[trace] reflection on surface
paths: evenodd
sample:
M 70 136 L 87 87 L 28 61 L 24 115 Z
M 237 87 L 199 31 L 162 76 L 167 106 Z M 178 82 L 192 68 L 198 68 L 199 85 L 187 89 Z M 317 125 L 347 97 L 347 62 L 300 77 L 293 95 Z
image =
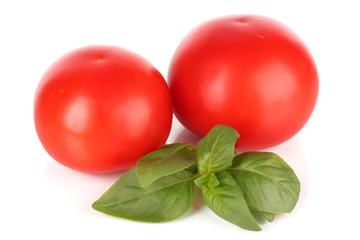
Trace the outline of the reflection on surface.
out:
M 129 99 L 128 99 L 118 106 L 117 113 L 115 113 L 119 115 L 114 117 L 117 119 L 122 119 L 122 124 L 126 127 L 127 131 L 126 134 L 131 137 L 137 137 L 145 132 L 148 126 L 147 124 L 151 115 L 150 107 L 148 101 L 141 97 L 134 97 Z
M 85 131 L 88 127 L 90 123 L 89 124 L 90 114 L 90 100 L 84 97 L 79 97 L 69 105 L 69 106 L 65 111 L 64 117 L 65 117 L 64 121 L 67 128 L 75 132 L 80 133 Z

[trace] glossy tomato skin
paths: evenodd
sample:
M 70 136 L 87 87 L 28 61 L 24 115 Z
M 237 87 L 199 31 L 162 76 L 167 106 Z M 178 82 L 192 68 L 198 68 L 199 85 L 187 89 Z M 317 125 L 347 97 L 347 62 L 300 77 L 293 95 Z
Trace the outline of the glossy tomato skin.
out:
M 263 16 L 247 15 L 234 15 L 211 20 L 200 25 L 193 30 L 185 37 L 176 50 L 169 67 L 168 78 L 169 87 L 173 98 L 174 112 L 177 118 L 186 128 L 199 135 L 204 136 L 215 124 L 224 124 L 232 126 L 239 132 L 240 137 L 236 145 L 239 150 L 254 150 L 268 148 L 286 141 L 298 132 L 308 120 L 314 108 L 318 93 L 318 75 L 314 61 L 308 49 L 296 34 L 280 22 Z
M 73 51 L 63 56 L 52 65 L 43 76 L 36 91 L 34 106 L 34 118 L 36 130 L 39 138 L 46 151 L 56 160 L 62 164 L 78 171 L 93 173 L 105 173 L 126 170 L 135 165 L 137 160 L 142 156 L 162 146 L 167 140 L 172 122 L 172 107 L 171 96 L 167 85 L 161 74 L 146 60 L 140 56 L 122 48 L 111 46 L 88 46 Z

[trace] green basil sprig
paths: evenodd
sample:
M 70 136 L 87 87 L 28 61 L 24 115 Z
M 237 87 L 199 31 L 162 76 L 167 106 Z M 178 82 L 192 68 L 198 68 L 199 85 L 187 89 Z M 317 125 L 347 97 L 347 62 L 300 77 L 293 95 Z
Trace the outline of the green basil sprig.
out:
M 175 144 L 166 145 L 156 151 L 150 153 L 146 155 L 139 159 L 136 166 L 136 172 L 138 179 L 140 185 L 145 188 L 151 184 L 154 181 L 164 176 L 170 175 L 191 166 L 195 164 L 196 157 L 195 150 L 190 143 L 173 143 Z
M 300 183 L 294 172 L 287 163 L 276 154 L 267 152 L 247 152 L 237 155 L 234 148 L 239 135 L 233 128 L 223 125 L 216 125 L 204 138 L 200 140 L 197 148 L 192 147 L 191 143 L 176 143 L 167 145 L 140 158 L 136 166 L 123 175 L 118 181 L 93 204 L 94 209 L 103 213 L 132 220 L 151 222 L 161 222 L 173 220 L 181 216 L 190 208 L 194 201 L 194 184 L 201 189 L 204 202 L 216 215 L 244 229 L 255 231 L 262 230 L 254 218 L 253 212 L 261 213 L 269 222 L 273 221 L 277 213 L 291 212 L 298 201 L 300 190 Z
M 93 204 L 93 208 L 99 211 L 107 214 L 132 220 L 151 222 L 162 222 L 176 219 L 186 212 L 192 206 L 194 199 L 194 175 L 186 170 L 180 171 L 166 177 L 156 180 L 146 188 L 140 186 L 137 178 L 135 168 L 132 168 L 126 173 L 98 200 Z
M 234 149 L 236 140 L 240 137 L 236 130 L 228 126 L 222 125 L 216 125 L 204 138 L 200 140 L 198 144 L 197 155 L 197 164 L 198 170 L 200 174 L 213 173 L 218 173 L 223 171 L 227 169 L 232 165 L 232 161 L 234 154 Z
M 273 153 L 261 152 L 247 152 L 234 157 L 233 164 L 227 171 L 235 178 L 243 192 L 246 200 L 250 209 L 265 213 L 274 213 L 291 212 L 295 206 L 298 200 L 300 189 L 300 183 L 293 170 L 277 155 Z

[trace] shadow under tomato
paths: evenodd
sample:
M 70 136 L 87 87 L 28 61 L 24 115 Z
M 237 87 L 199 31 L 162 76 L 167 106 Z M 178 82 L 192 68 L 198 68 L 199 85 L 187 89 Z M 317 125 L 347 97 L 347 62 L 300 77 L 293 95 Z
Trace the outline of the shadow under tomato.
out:
M 197 146 L 198 143 L 201 138 L 201 137 L 193 133 L 185 128 L 181 128 L 181 129 L 177 135 L 178 136 L 175 136 L 174 142 L 179 143 L 190 143 L 194 146 Z

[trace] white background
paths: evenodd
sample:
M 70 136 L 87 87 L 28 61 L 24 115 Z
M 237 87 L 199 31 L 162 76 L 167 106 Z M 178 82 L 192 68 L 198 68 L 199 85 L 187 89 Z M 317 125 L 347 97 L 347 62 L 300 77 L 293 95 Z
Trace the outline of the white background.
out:
M 223 239 L 233 237 L 241 239 L 303 239 L 307 237 L 338 237 L 359 239 L 359 207 L 360 129 L 359 124 L 360 82 L 360 17 L 356 1 L 249 1 L 114 1 L 14 1 L 0 2 L 0 197 L 0 239 L 24 239 L 45 237 L 52 239 L 122 239 L 126 236 L 136 239 L 175 239 L 219 237 Z M 316 61 L 320 78 L 320 91 L 317 105 L 309 122 L 294 138 L 278 146 L 267 150 L 274 151 L 285 159 L 293 168 L 301 181 L 302 189 L 298 204 L 292 213 L 277 216 L 273 223 L 261 222 L 262 232 L 252 232 L 243 230 L 219 218 L 205 207 L 198 203 L 182 217 L 172 222 L 156 224 L 135 222 L 107 216 L 93 210 L 91 205 L 121 174 L 93 175 L 76 172 L 59 164 L 50 157 L 41 146 L 34 129 L 32 112 L 35 89 L 40 78 L 50 64 L 66 52 L 85 45 L 100 44 L 118 45 L 133 51 L 147 58 L 166 77 L 168 64 L 178 43 L 193 27 L 209 19 L 225 15 L 243 13 L 264 15 L 281 21 L 289 26 L 304 40 Z M 196 140 L 193 135 L 184 130 L 174 117 L 174 124 L 168 142 Z

